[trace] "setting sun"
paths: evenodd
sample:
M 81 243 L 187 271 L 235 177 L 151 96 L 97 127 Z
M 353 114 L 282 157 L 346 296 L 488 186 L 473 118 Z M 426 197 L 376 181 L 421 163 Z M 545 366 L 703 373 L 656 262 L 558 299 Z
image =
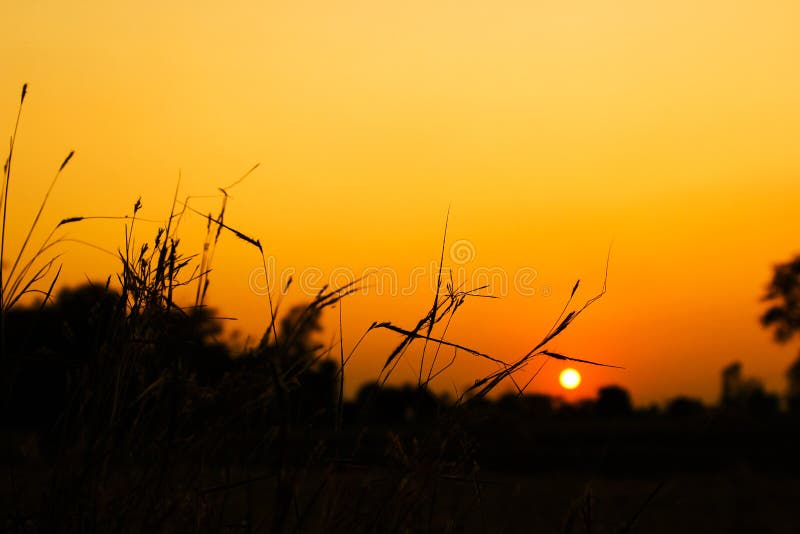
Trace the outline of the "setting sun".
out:
M 580 373 L 576 370 L 572 368 L 568 368 L 561 372 L 559 377 L 559 381 L 562 387 L 566 389 L 571 390 L 576 389 L 580 385 L 581 381 L 581 377 Z

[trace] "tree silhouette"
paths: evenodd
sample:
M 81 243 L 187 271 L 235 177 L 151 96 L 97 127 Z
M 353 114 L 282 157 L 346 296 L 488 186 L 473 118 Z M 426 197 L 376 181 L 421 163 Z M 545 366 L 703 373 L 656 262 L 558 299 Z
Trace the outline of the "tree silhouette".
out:
M 620 386 L 614 385 L 610 385 L 598 389 L 598 397 L 596 407 L 598 415 L 603 416 L 618 417 L 630 415 L 633 410 L 630 395 L 626 389 Z
M 767 287 L 767 291 L 764 300 L 771 304 L 761 318 L 762 324 L 766 327 L 773 327 L 776 340 L 781 343 L 789 341 L 796 333 L 800 332 L 800 255 L 789 262 L 776 265 L 774 269 L 773 278 Z
M 768 417 L 777 413 L 779 406 L 779 398 L 774 394 L 767 392 L 761 382 L 754 378 L 745 378 L 742 373 L 742 366 L 740 362 L 734 362 L 723 368 L 721 375 L 721 407 L 727 412 L 741 415 L 746 414 L 758 417 Z
M 67 400 L 69 385 L 87 388 L 87 369 L 96 363 L 105 339 L 104 333 L 108 330 L 117 308 L 119 295 L 101 285 L 86 285 L 76 288 L 63 288 L 51 303 L 45 306 L 35 302 L 29 306 L 17 306 L 6 315 L 6 360 L 14 363 L 3 372 L 2 407 L 2 424 L 17 427 L 51 427 L 59 417 Z
M 210 308 L 171 309 L 152 318 L 134 334 L 124 332 L 128 319 L 120 293 L 101 284 L 89 284 L 61 289 L 52 301 L 16 307 L 7 314 L 6 361 L 12 363 L 2 377 L 3 387 L 0 396 L 0 425 L 19 427 L 46 428 L 61 420 L 69 401 L 80 405 L 84 396 L 98 398 L 99 385 L 112 385 L 113 365 L 124 360 L 126 354 L 135 356 L 127 368 L 130 381 L 138 381 L 138 392 L 153 383 L 168 367 L 186 379 L 190 378 L 202 386 L 219 384 L 231 366 L 228 349 L 217 338 L 221 332 L 221 325 Z M 96 401 L 101 410 L 111 403 Z M 82 418 L 87 419 L 85 407 Z
M 773 328 L 775 340 L 780 343 L 786 343 L 800 332 L 800 255 L 792 260 L 775 266 L 772 279 L 768 285 L 764 299 L 770 305 L 761 318 L 762 325 L 768 328 Z M 800 355 L 787 371 L 788 389 L 787 394 L 790 410 L 796 413 L 800 413 Z
M 742 383 L 742 366 L 740 362 L 734 362 L 723 368 L 721 375 L 721 399 L 720 401 L 722 406 L 731 406 L 741 397 Z

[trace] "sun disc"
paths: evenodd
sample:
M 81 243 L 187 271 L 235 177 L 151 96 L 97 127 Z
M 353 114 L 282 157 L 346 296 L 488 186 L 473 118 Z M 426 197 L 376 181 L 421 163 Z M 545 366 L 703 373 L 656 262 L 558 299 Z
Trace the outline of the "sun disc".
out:
M 572 368 L 568 368 L 561 372 L 559 377 L 559 381 L 562 387 L 569 390 L 573 390 L 579 386 L 581 382 L 581 377 L 580 373 L 576 370 Z

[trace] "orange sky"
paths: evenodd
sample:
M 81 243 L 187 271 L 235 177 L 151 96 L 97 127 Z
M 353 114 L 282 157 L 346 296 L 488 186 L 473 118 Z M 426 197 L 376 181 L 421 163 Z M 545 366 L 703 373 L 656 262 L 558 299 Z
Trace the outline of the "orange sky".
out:
M 607 247 L 613 242 L 608 294 L 552 349 L 627 367 L 625 371 L 581 368 L 585 380 L 575 395 L 588 395 L 605 382 L 623 383 L 641 405 L 680 393 L 715 399 L 720 368 L 735 358 L 773 389 L 784 388 L 783 372 L 795 355 L 796 346 L 777 347 L 758 323 L 761 295 L 772 265 L 800 251 L 796 210 L 800 193 L 800 93 L 798 3 L 790 1 L 699 2 L 679 0 L 660 6 L 645 2 L 435 2 L 228 2 L 224 4 L 86 1 L 78 3 L 32 1 L 3 6 L 0 40 L 0 126 L 10 135 L 22 82 L 31 84 L 18 141 L 10 211 L 12 240 L 18 242 L 54 170 L 72 147 L 77 153 L 54 193 L 43 230 L 67 215 L 124 215 L 141 194 L 145 217 L 164 218 L 181 169 L 183 194 L 210 195 L 259 161 L 260 169 L 233 190 L 228 223 L 261 239 L 277 270 L 319 268 L 325 277 L 338 268 L 392 267 L 401 281 L 438 257 L 445 212 L 451 206 L 449 242 L 468 239 L 475 254 L 463 269 L 496 268 L 512 276 L 523 268 L 535 270 L 532 297 L 510 290 L 504 299 L 472 301 L 449 330 L 448 338 L 510 360 L 527 351 L 548 329 L 577 277 L 585 281 L 579 296 L 585 300 L 601 285 Z M 263 326 L 264 300 L 251 292 L 247 281 L 261 259 L 239 241 L 227 238 L 217 254 L 209 302 L 238 317 L 237 329 L 258 336 Z M 422 288 L 410 295 L 360 295 L 346 302 L 343 309 L 346 347 L 375 319 L 410 327 L 430 303 L 430 289 Z M 84 246 L 71 245 L 64 256 L 65 282 L 103 278 L 116 267 L 112 259 Z M 381 332 L 368 340 L 354 358 L 347 389 L 376 373 L 394 336 Z M 121 244 L 122 225 L 93 221 L 70 229 L 69 235 L 112 250 Z M 440 388 L 462 387 L 488 368 L 463 355 L 454 371 L 437 383 Z M 533 389 L 557 393 L 558 362 L 549 363 Z M 185 239 L 188 253 L 198 249 L 204 222 L 190 218 Z M 330 313 L 325 337 L 335 335 L 336 313 Z M 197 208 L 214 209 L 217 202 L 198 200 Z M 412 376 L 401 364 L 399 379 Z

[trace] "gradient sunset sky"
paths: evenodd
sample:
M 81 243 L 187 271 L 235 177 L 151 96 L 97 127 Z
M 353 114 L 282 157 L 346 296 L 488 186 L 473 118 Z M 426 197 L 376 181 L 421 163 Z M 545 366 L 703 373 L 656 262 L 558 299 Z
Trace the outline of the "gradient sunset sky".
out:
M 521 356 L 547 332 L 578 278 L 580 303 L 601 289 L 608 247 L 612 249 L 607 295 L 550 348 L 562 353 L 624 366 L 625 370 L 579 367 L 585 380 L 571 397 L 592 396 L 598 386 L 617 382 L 630 390 L 637 405 L 685 394 L 716 400 L 720 368 L 736 359 L 771 389 L 784 390 L 783 372 L 796 355 L 797 345 L 777 346 L 758 322 L 762 294 L 773 265 L 800 252 L 797 209 L 800 199 L 800 5 L 795 1 L 638 1 L 306 2 L 28 2 L 5 2 L 0 37 L 0 128 L 11 135 L 22 83 L 30 84 L 16 150 L 9 213 L 12 241 L 18 244 L 56 168 L 72 148 L 76 154 L 53 193 L 42 231 L 68 216 L 125 215 L 141 195 L 146 218 L 164 219 L 181 171 L 180 195 L 213 195 L 257 162 L 261 166 L 233 190 L 226 222 L 262 241 L 276 271 L 362 272 L 370 267 L 394 269 L 401 284 L 438 259 L 446 213 L 451 207 L 446 262 L 467 272 L 533 273 L 526 296 L 510 287 L 502 299 L 470 301 L 447 332 L 448 339 L 509 360 Z M 208 302 L 239 321 L 228 326 L 258 338 L 264 327 L 264 301 L 249 284 L 261 261 L 255 250 L 229 235 L 217 252 Z M 342 310 L 346 351 L 374 320 L 412 326 L 431 303 L 430 283 L 404 295 L 368 293 L 345 300 Z M 74 242 L 65 247 L 63 284 L 104 279 L 118 267 L 112 256 Z M 353 358 L 348 375 L 348 391 L 378 372 L 396 335 L 383 331 L 370 336 Z M 68 235 L 114 252 L 124 241 L 120 222 L 95 221 L 69 228 Z M 456 367 L 435 384 L 442 390 L 462 388 L 491 367 L 462 354 Z M 556 378 L 565 365 L 551 361 L 530 389 L 562 394 Z M 198 252 L 206 222 L 198 217 L 185 219 L 185 253 Z M 329 342 L 338 332 L 338 313 L 330 312 L 321 339 Z M 448 257 L 454 242 L 468 248 L 468 262 Z M 199 198 L 194 205 L 202 211 L 217 210 L 219 200 Z M 152 237 L 157 225 L 139 227 L 140 242 Z M 417 376 L 401 364 L 398 380 Z M 302 301 L 300 287 L 285 302 Z

